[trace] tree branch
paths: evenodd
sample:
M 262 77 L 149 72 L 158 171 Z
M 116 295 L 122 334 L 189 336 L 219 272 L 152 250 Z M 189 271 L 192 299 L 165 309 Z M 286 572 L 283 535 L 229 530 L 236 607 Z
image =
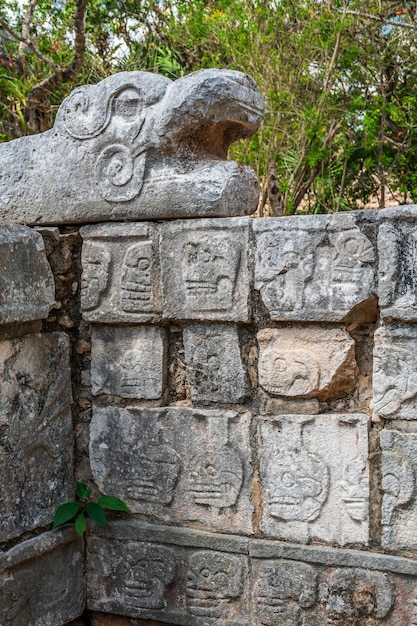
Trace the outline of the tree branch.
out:
M 85 49 L 85 16 L 88 0 L 77 0 L 76 11 L 74 18 L 75 33 L 74 56 L 71 65 L 65 69 L 55 66 L 55 72 L 33 87 L 29 95 L 28 102 L 29 107 L 29 100 L 36 100 L 40 92 L 50 92 L 55 88 L 64 82 L 70 81 L 81 69 L 84 61 Z
M 13 38 L 22 43 L 30 49 L 37 56 L 50 67 L 54 70 L 54 72 L 60 71 L 60 68 L 47 57 L 43 55 L 31 40 L 27 38 L 26 39 L 16 31 L 8 25 L 4 19 L 0 18 L 0 24 Z
M 383 17 L 361 12 L 359 11 L 347 9 L 346 12 L 347 14 L 354 15 L 360 17 L 364 19 L 368 19 L 380 22 L 380 23 L 395 26 L 397 26 L 414 30 L 417 30 L 417 26 L 413 24 L 407 23 L 409 22 L 398 21 L 391 19 L 384 19 Z
M 77 0 L 76 6 L 76 10 L 74 18 L 75 42 L 74 49 L 74 56 L 70 67 L 63 72 L 63 81 L 66 82 L 72 79 L 81 70 L 84 60 L 86 43 L 85 40 L 85 17 L 88 0 Z
M 22 38 L 27 41 L 31 38 L 29 36 L 30 32 L 30 26 L 32 21 L 34 10 L 37 4 L 38 0 L 30 0 L 22 25 Z M 25 50 L 28 46 L 24 41 L 20 41 L 18 52 L 18 59 L 22 60 Z

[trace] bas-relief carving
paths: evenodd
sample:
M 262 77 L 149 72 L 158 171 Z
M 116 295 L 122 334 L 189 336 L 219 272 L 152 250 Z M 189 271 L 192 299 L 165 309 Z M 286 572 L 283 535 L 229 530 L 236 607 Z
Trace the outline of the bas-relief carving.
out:
M 243 367 L 238 336 L 237 327 L 218 324 L 211 325 L 197 325 L 185 327 L 183 332 L 187 379 L 190 386 L 190 396 L 192 400 L 200 400 L 208 402 L 229 402 L 236 403 L 242 401 L 247 393 L 247 381 Z
M 318 602 L 318 573 L 311 565 L 283 560 L 275 561 L 269 560 L 258 569 L 255 573 L 254 601 L 257 623 L 263 626 L 302 626 L 308 622 L 304 621 L 306 610 L 311 609 Z
M 203 419 L 207 426 L 207 444 L 203 452 L 199 452 L 191 457 L 189 470 L 188 490 L 195 504 L 209 507 L 213 510 L 228 508 L 235 504 L 240 493 L 243 481 L 243 464 L 239 452 L 230 445 L 229 438 L 229 416 L 200 415 L 195 411 L 195 417 L 199 420 Z
M 255 171 L 226 160 L 229 145 L 240 138 L 252 135 L 263 119 L 263 103 L 254 81 L 244 73 L 228 70 L 210 69 L 190 74 L 174 82 L 162 76 L 143 72 L 125 72 L 111 76 L 96 85 L 85 85 L 72 92 L 59 108 L 54 127 L 51 131 L 2 146 L 0 152 L 0 209 L 7 221 L 23 221 L 29 223 L 67 223 L 130 219 L 154 219 L 195 216 L 212 216 L 249 214 L 256 209 L 259 192 Z M 21 176 L 16 177 L 15 163 L 21 166 Z
M 67 499 L 73 487 L 72 468 L 72 455 L 73 441 L 70 405 L 72 398 L 69 366 L 68 339 L 64 334 L 53 333 L 41 335 L 29 335 L 24 338 L 0 343 L 0 384 L 1 388 L 0 425 L 0 539 L 7 540 L 37 526 L 50 523 L 56 506 L 63 500 Z
M 157 227 L 151 224 L 135 223 L 129 227 L 125 225 L 106 224 L 82 227 L 80 232 L 84 240 L 82 254 L 81 308 L 85 320 L 101 322 L 137 322 L 156 321 L 160 312 L 160 280 L 156 252 Z
M 390 324 L 377 329 L 375 333 L 375 339 L 373 373 L 373 411 L 382 417 L 412 420 L 416 419 L 417 401 L 417 357 L 414 348 L 414 344 L 417 339 L 417 327 L 409 324 Z
M 0 227 L 0 323 L 20 322 L 43 319 L 47 317 L 50 309 L 55 302 L 55 288 L 53 275 L 46 256 L 44 244 L 40 234 L 25 226 L 12 225 Z
M 310 522 L 317 518 L 324 503 L 328 496 L 329 482 L 329 469 L 325 462 L 317 455 L 303 448 L 302 433 L 303 424 L 313 419 L 302 416 L 298 416 L 291 420 L 284 418 L 275 418 L 273 423 L 282 427 L 281 435 L 283 446 L 277 449 L 269 461 L 263 460 L 261 472 L 265 479 L 265 489 L 270 516 L 278 520 L 289 521 L 294 520 L 304 522 Z
M 155 545 L 136 542 L 127 542 L 125 549 L 126 559 L 125 563 L 126 575 L 123 581 L 124 601 L 137 607 L 155 609 L 162 609 L 165 605 L 164 597 L 166 589 L 174 580 L 176 571 L 176 556 L 174 550 Z
M 344 228 L 337 222 L 332 226 L 331 220 L 318 220 L 310 216 L 305 218 L 295 218 L 296 221 L 267 221 L 253 224 L 257 241 L 257 250 L 255 276 L 255 288 L 259 289 L 264 303 L 268 309 L 272 319 L 276 320 L 325 321 L 340 321 L 352 314 L 352 309 L 358 309 L 372 299 L 375 292 L 374 260 L 375 256 L 372 244 L 353 222 L 346 220 Z
M 82 556 L 79 547 L 72 543 L 61 546 L 51 552 L 43 552 L 41 545 L 38 558 L 32 558 L 9 569 L 0 572 L 0 624 L 6 626 L 28 626 L 28 624 L 64 624 L 80 615 L 84 606 L 84 597 L 82 575 Z
M 91 368 L 92 388 L 93 395 L 104 393 L 128 398 L 149 399 L 157 399 L 162 396 L 165 377 L 165 335 L 163 329 L 157 327 L 141 325 L 122 327 L 100 325 L 92 328 Z
M 141 242 L 128 248 L 123 262 L 122 279 L 121 285 L 122 291 L 122 310 L 129 311 L 138 313 L 153 310 L 153 304 L 152 281 L 151 269 L 153 260 L 152 247 L 149 242 Z
M 163 299 L 164 318 L 236 321 L 248 321 L 248 306 L 249 282 L 247 258 L 248 220 L 236 218 L 227 220 L 212 220 L 170 223 L 164 225 L 161 230 L 161 252 Z
M 334 541 L 342 545 L 349 542 L 368 542 L 368 502 L 369 480 L 367 454 L 367 415 L 349 415 L 329 416 L 284 415 L 260 420 L 260 461 L 261 477 L 264 493 L 264 508 L 261 527 L 266 534 L 291 540 L 307 540 L 311 537 L 328 541 Z
M 105 493 L 117 493 L 126 500 L 134 512 L 149 514 L 166 521 L 181 520 L 199 522 L 209 527 L 237 532 L 250 532 L 252 508 L 249 495 L 250 465 L 249 442 L 249 416 L 223 411 L 207 411 L 195 409 L 100 409 L 96 408 L 91 427 L 90 457 L 93 474 L 101 491 Z
M 357 568 L 331 568 L 294 561 L 280 560 L 259 560 L 255 559 L 253 563 L 253 607 L 254 611 L 252 622 L 264 626 L 377 626 L 381 624 L 408 626 L 410 613 L 407 603 L 409 597 L 415 590 L 415 585 L 383 572 Z
M 348 333 L 341 329 L 320 329 L 313 326 L 306 328 L 264 329 L 257 334 L 259 349 L 258 372 L 260 385 L 271 394 L 290 397 L 317 397 L 322 400 L 345 393 L 354 387 L 357 370 L 355 358 L 355 343 Z
M 379 266 L 378 270 L 379 294 L 382 318 L 393 319 L 408 321 L 417 321 L 417 299 L 416 295 L 417 279 L 417 231 L 414 222 L 396 220 L 384 222 L 379 226 L 378 237 Z
M 403 433 L 384 429 L 381 434 L 382 460 L 382 485 L 383 495 L 381 516 L 382 530 L 382 544 L 386 547 L 405 547 L 412 548 L 417 546 L 417 540 L 414 530 L 417 520 L 416 481 L 417 435 L 410 433 Z
M 377 626 L 391 612 L 395 599 L 394 585 L 389 576 L 385 573 L 360 569 L 345 568 L 332 570 L 328 573 L 324 593 L 324 608 L 328 626 Z
M 240 556 L 211 551 L 198 551 L 190 555 L 188 562 L 187 577 L 185 592 L 186 596 L 186 603 L 188 612 L 197 616 L 213 618 L 230 618 L 235 611 L 239 610 L 238 603 L 244 591 L 244 581 L 247 574 L 244 559 Z
M 81 286 L 81 293 L 82 307 L 84 311 L 89 311 L 97 308 L 101 302 L 102 295 L 108 285 L 111 256 L 108 250 L 105 249 L 102 244 L 90 242 L 86 242 L 83 247 L 83 270 Z
M 164 507 L 171 504 L 182 467 L 181 458 L 174 448 L 165 440 L 165 429 L 161 426 L 167 411 L 162 410 L 158 413 L 145 409 L 141 410 L 108 408 L 97 410 L 91 428 L 90 456 L 93 474 L 102 492 L 107 493 L 118 493 L 131 504 L 132 511 L 137 507 L 136 502 L 156 503 Z
M 127 537 L 120 541 L 114 541 L 109 537 L 99 539 L 95 538 L 89 540 L 87 566 L 88 606 L 105 612 L 109 611 L 126 615 L 139 616 L 148 610 L 162 611 L 167 609 L 169 602 L 167 594 L 175 582 L 179 560 L 175 549 L 153 543 L 132 540 Z

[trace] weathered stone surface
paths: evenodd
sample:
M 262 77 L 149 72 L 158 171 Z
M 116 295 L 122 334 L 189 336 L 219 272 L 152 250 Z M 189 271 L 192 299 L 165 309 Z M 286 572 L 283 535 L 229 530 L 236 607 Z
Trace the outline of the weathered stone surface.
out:
M 348 333 L 341 329 L 328 328 L 324 329 L 311 326 L 299 328 L 265 329 L 257 334 L 259 349 L 258 371 L 260 384 L 265 390 L 274 395 L 292 397 L 316 398 L 323 400 L 340 395 L 354 388 L 357 369 L 355 358 L 355 343 Z
M 136 409 L 101 408 L 95 407 L 91 427 L 90 459 L 93 475 L 102 493 L 116 494 L 127 502 L 133 512 L 148 514 L 155 518 L 170 522 L 178 521 L 198 523 L 202 526 L 227 532 L 252 532 L 252 507 L 249 488 L 251 477 L 249 435 L 249 413 L 240 415 L 232 411 L 208 410 L 180 408 Z
M 417 536 L 415 531 L 417 522 L 416 482 L 417 434 L 403 433 L 391 430 L 383 430 L 381 434 L 382 460 L 382 487 L 384 494 L 382 504 L 382 546 L 390 548 L 399 548 L 404 547 L 417 548 Z
M 73 443 L 71 411 L 71 386 L 69 364 L 69 340 L 64 333 L 30 335 L 19 339 L 0 342 L 0 541 L 5 541 L 24 532 L 52 522 L 53 514 L 57 506 L 72 495 L 74 486 L 72 461 Z
M 183 332 L 187 380 L 190 386 L 190 396 L 193 401 L 236 403 L 241 402 L 248 393 L 248 381 L 243 367 L 240 349 L 237 327 L 218 324 L 212 325 L 197 325 L 185 327 Z
M 417 206 L 412 206 L 381 211 L 379 215 L 382 222 L 379 227 L 378 236 L 378 252 L 379 256 L 378 275 L 378 285 L 379 303 L 381 310 L 381 316 L 387 320 L 392 319 L 408 321 L 417 321 L 417 264 L 416 260 L 417 238 Z
M 300 545 L 278 541 L 251 539 L 248 543 L 249 553 L 252 559 L 256 558 L 269 559 L 286 559 L 327 566 L 348 567 L 372 570 L 379 570 L 400 575 L 417 577 L 417 561 L 413 559 L 358 550 L 335 548 L 322 545 Z
M 44 626 L 49 625 L 60 626 L 82 615 L 85 605 L 82 542 L 72 529 L 50 532 L 24 542 L 6 552 L 0 552 L 0 624 L 7 626 Z
M 165 331 L 159 327 L 140 325 L 119 327 L 101 326 L 93 326 L 92 336 L 91 365 L 92 395 L 109 394 L 128 398 L 147 399 L 157 399 L 162 396 L 166 370 L 166 350 Z
M 340 415 L 294 415 L 280 416 L 259 420 L 261 477 L 264 493 L 264 505 L 261 528 L 267 535 L 305 542 L 311 538 L 344 544 L 358 542 L 367 544 L 368 538 L 368 501 L 369 493 L 367 415 L 344 414 Z
M 254 134 L 263 118 L 263 103 L 254 81 L 243 73 L 228 70 L 210 69 L 190 74 L 174 82 L 162 76 L 143 72 L 124 72 L 109 77 L 98 84 L 79 87 L 60 106 L 53 129 L 42 134 L 23 138 L 0 145 L 0 211 L 6 221 L 36 224 L 78 223 L 109 220 L 142 219 L 249 214 L 256 209 L 259 192 L 255 172 L 251 169 L 226 160 L 228 147 L 234 140 Z
M 157 243 L 158 231 L 156 225 L 147 223 L 136 223 L 132 224 L 102 224 L 95 226 L 85 226 L 79 230 L 84 240 L 82 255 L 82 263 L 83 269 L 81 289 L 81 306 L 84 320 L 102 322 L 138 322 L 155 321 L 160 317 L 161 305 L 159 262 L 157 254 Z
M 0 324 L 35 320 L 39 320 L 47 317 L 50 309 L 55 301 L 55 289 L 53 276 L 47 260 L 43 240 L 40 234 L 24 226 L 12 225 L 0 227 Z
M 254 616 L 252 623 L 268 626 L 358 626 L 384 624 L 392 626 L 405 626 L 411 623 L 413 616 L 412 600 L 416 590 L 415 580 L 392 576 L 382 571 L 373 571 L 357 568 L 325 568 L 295 561 L 275 560 L 253 561 L 253 576 L 254 580 L 253 603 Z
M 163 314 L 165 318 L 230 321 L 248 321 L 249 317 L 248 303 L 249 291 L 249 280 L 247 260 L 249 218 L 234 218 L 230 219 L 181 221 L 164 224 L 161 228 L 161 256 L 163 299 Z
M 257 249 L 256 253 L 255 288 L 260 290 L 261 296 L 273 320 L 328 321 L 354 320 L 371 321 L 376 318 L 375 296 L 376 290 L 374 264 L 375 256 L 371 241 L 359 230 L 354 215 L 321 216 L 271 218 L 253 221 Z
M 100 531 L 89 538 L 87 566 L 88 607 L 91 609 L 194 626 L 202 626 L 210 624 L 245 625 L 249 624 L 248 588 L 249 584 L 247 556 L 232 552 L 225 546 L 220 550 L 216 549 L 216 545 L 222 546 L 222 538 L 213 534 L 213 549 L 205 549 L 205 539 L 202 546 L 198 533 L 178 529 L 171 539 L 168 528 L 161 533 L 158 527 L 131 523 L 127 529 L 120 523 L 111 525 L 106 533 Z M 141 527 L 153 531 L 153 541 L 144 540 Z M 241 542 L 238 538 L 235 546 L 238 553 Z M 233 542 L 228 543 L 233 551 Z M 176 541 L 182 534 L 182 541 Z
M 278 623 L 283 626 L 301 626 L 304 620 L 303 615 L 304 611 L 314 606 L 317 602 L 318 590 L 317 573 L 311 565 L 284 560 L 276 561 L 271 560 L 258 566 L 255 570 L 255 584 L 253 596 L 253 601 L 259 624 L 273 626 Z
M 416 621 L 414 600 L 417 592 L 417 564 L 415 560 L 360 551 L 313 546 L 299 546 L 276 541 L 246 539 L 171 527 L 162 527 L 131 520 L 110 522 L 108 529 L 94 528 L 88 539 L 87 578 L 88 607 L 93 610 L 178 624 L 202 626 L 213 624 L 284 626 L 410 626 Z M 248 589 L 252 598 L 248 603 Z
M 374 413 L 382 417 L 409 420 L 417 419 L 417 355 L 414 344 L 417 340 L 417 326 L 408 324 L 390 324 L 382 326 L 376 330 L 374 337 L 375 341 L 373 371 L 373 407 Z

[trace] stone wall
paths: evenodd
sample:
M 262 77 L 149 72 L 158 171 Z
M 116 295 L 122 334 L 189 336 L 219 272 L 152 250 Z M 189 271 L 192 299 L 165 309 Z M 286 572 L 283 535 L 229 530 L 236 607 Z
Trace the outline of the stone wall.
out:
M 417 456 L 415 346 L 417 316 L 415 254 L 417 207 L 405 207 L 386 211 L 271 219 L 225 218 L 55 228 L 1 227 L 1 425 L 0 614 L 4 624 L 67 624 L 88 609 L 94 624 L 214 624 L 264 625 L 384 624 L 398 626 L 417 624 L 416 460 Z M 85 551 L 72 529 L 49 531 L 54 511 L 60 503 L 73 497 L 74 477 L 93 485 L 95 492 L 121 496 L 133 514 L 112 519 L 106 530 L 90 524 Z
M 0 149 L 0 163 L 30 155 L 28 180 L 15 168 L 0 176 L 0 208 L 8 220 L 31 224 L 0 226 L 0 624 L 10 626 L 144 626 L 152 623 L 191 626 L 417 626 L 417 412 L 417 264 L 416 257 L 417 207 L 332 215 L 266 219 L 248 218 L 255 196 L 252 173 L 224 160 L 229 142 L 254 131 L 260 120 L 260 105 L 253 83 L 242 75 L 212 71 L 189 76 L 181 88 L 142 75 L 113 77 L 96 88 L 80 88 L 61 106 L 54 131 Z M 131 515 L 113 514 L 106 529 L 90 523 L 84 543 L 69 526 L 51 531 L 54 510 L 73 496 L 77 479 L 92 486 L 94 495 L 117 495 L 129 504 Z M 37 181 L 35 151 L 58 151 L 61 141 L 69 155 L 71 178 L 62 187 L 49 185 L 44 171 Z M 252 106 L 229 105 L 237 84 Z M 138 115 L 143 104 L 154 126 Z M 175 130 L 162 144 L 170 123 Z M 171 118 L 166 97 L 174 99 Z M 151 90 L 144 96 L 143 80 Z

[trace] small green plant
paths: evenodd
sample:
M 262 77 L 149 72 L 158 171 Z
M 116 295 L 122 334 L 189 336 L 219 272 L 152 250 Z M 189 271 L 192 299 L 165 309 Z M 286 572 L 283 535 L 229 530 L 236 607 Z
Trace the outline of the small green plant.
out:
M 76 482 L 76 501 L 69 501 L 59 506 L 56 511 L 54 517 L 53 528 L 74 520 L 76 532 L 81 536 L 85 533 L 86 527 L 86 517 L 90 518 L 102 526 L 106 526 L 107 522 L 106 515 L 106 510 L 130 512 L 126 504 L 119 498 L 112 496 L 100 496 L 96 501 L 90 500 L 91 490 L 84 483 Z

